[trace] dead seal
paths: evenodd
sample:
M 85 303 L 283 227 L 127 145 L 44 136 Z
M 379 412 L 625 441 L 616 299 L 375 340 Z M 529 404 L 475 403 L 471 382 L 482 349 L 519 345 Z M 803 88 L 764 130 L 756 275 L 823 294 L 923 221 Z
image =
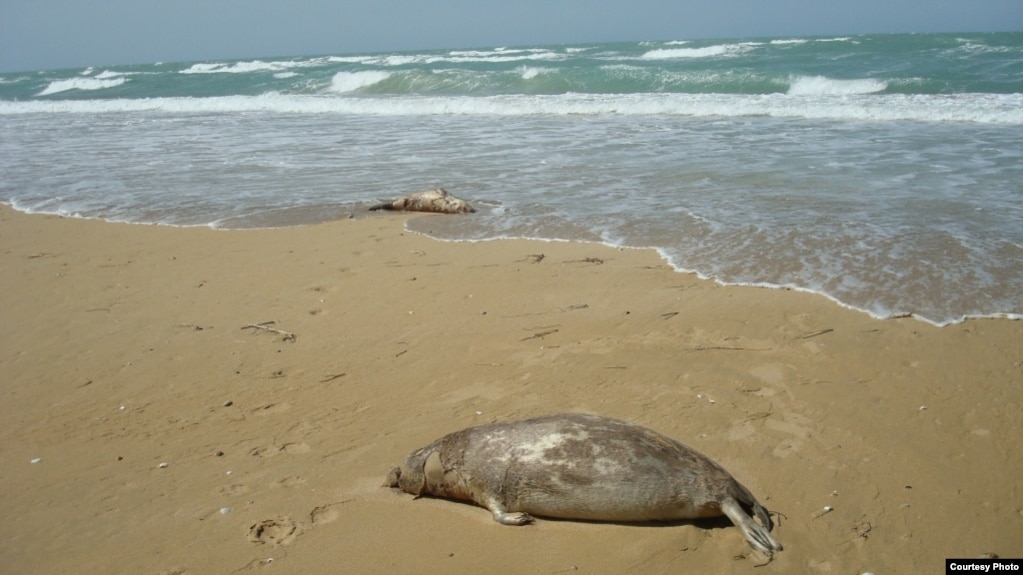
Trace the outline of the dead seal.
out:
M 772 525 L 769 513 L 752 494 L 717 463 L 691 448 L 645 427 L 601 416 L 581 414 L 562 414 L 491 424 L 456 431 L 410 453 L 404 462 L 389 473 L 386 485 L 418 496 L 427 495 L 471 501 L 490 510 L 497 522 L 507 525 L 523 525 L 532 522 L 532 515 L 569 519 L 628 522 L 707 518 L 727 515 L 753 547 L 769 554 L 783 549 L 770 533 Z M 747 509 L 760 521 L 754 521 Z
M 476 212 L 466 201 L 449 194 L 443 189 L 438 188 L 404 196 L 388 203 L 383 203 L 370 207 L 369 211 L 386 210 L 430 212 L 451 214 Z

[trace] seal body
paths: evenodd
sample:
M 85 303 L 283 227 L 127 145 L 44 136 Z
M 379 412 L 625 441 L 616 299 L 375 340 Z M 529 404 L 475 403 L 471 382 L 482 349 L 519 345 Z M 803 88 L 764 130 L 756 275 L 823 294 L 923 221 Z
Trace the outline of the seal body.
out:
M 484 425 L 454 432 L 410 453 L 404 462 L 390 472 L 386 484 L 417 496 L 427 495 L 472 501 L 490 510 L 495 520 L 508 526 L 532 523 L 532 515 L 570 519 L 627 522 L 705 518 L 726 515 L 738 526 L 752 546 L 769 554 L 783 549 L 770 533 L 772 523 L 768 512 L 743 485 L 711 459 L 668 437 L 641 426 L 601 416 L 581 414 L 564 414 Z M 760 521 L 754 521 L 747 509 Z
M 415 193 L 397 199 L 392 202 L 379 204 L 371 207 L 369 211 L 384 210 L 413 211 L 454 214 L 459 213 L 470 213 L 476 211 L 466 201 L 451 195 L 441 188 Z

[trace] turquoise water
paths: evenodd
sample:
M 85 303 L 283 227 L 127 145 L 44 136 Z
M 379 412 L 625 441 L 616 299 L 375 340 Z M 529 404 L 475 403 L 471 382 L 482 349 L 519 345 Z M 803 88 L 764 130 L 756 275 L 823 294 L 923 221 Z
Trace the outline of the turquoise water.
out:
M 817 292 L 879 317 L 908 313 L 941 325 L 972 316 L 1023 316 L 1023 33 L 741 39 L 515 47 L 156 64 L 0 75 L 0 200 L 20 210 L 137 222 L 224 227 L 262 227 L 314 223 L 361 211 L 376 200 L 440 185 L 473 202 L 480 211 L 471 217 L 412 219 L 410 229 L 448 240 L 481 240 L 508 237 L 582 240 L 657 249 L 671 265 L 728 283 L 783 286 Z
M 891 95 L 1016 94 L 1023 92 L 1023 33 L 941 34 L 652 42 L 438 51 L 185 63 L 161 63 L 152 65 L 5 75 L 0 86 L 0 100 L 161 98 L 254 96 L 271 93 L 283 95 L 460 96 L 600 94 L 743 94 L 836 95 L 877 94 Z

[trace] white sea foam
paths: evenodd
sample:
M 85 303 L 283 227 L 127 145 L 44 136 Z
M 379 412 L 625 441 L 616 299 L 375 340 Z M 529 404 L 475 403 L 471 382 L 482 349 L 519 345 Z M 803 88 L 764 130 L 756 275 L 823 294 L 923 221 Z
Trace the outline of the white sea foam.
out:
M 760 44 L 757 43 L 742 43 L 738 44 L 730 44 L 716 45 L 698 48 L 681 48 L 659 49 L 651 50 L 643 54 L 642 58 L 647 59 L 674 59 L 697 58 L 705 58 L 725 56 L 736 56 L 747 52 Z
M 223 68 L 227 66 L 226 64 L 216 63 L 197 63 L 186 69 L 181 71 L 182 74 L 197 74 L 214 73 L 222 71 Z
M 868 94 L 884 91 L 887 87 L 887 82 L 875 79 L 858 79 L 844 80 L 828 78 L 823 76 L 800 76 L 792 79 L 788 93 L 790 95 L 806 96 L 815 95 L 845 95 Z
M 349 93 L 376 84 L 385 80 L 391 76 L 391 73 L 378 71 L 362 71 L 358 72 L 337 72 L 332 79 L 329 91 L 336 93 Z
M 531 80 L 543 74 L 552 73 L 557 71 L 544 68 L 540 68 L 527 66 L 522 66 L 517 69 L 523 80 Z
M 456 63 L 487 62 L 495 63 L 510 62 L 529 60 L 559 60 L 566 59 L 567 55 L 547 50 L 531 50 L 527 51 L 503 52 L 499 51 L 491 55 L 476 55 L 452 56 L 445 60 Z
M 324 59 L 313 59 L 302 61 L 277 61 L 267 62 L 258 60 L 228 63 L 197 63 L 184 70 L 180 71 L 181 74 L 209 74 L 226 73 L 241 74 L 257 72 L 274 72 L 285 71 L 300 67 L 314 66 L 321 63 Z
M 39 96 L 46 96 L 73 90 L 94 91 L 119 86 L 127 80 L 124 77 L 119 76 L 110 78 L 75 78 L 52 81 L 46 88 L 37 94 Z
M 367 63 L 378 58 L 374 56 L 331 56 L 327 58 L 327 62 L 338 63 Z
M 900 95 L 852 94 L 821 94 L 802 96 L 779 94 L 756 95 L 700 94 L 567 94 L 540 96 L 513 95 L 481 97 L 459 96 L 421 96 L 375 99 L 267 93 L 259 96 L 233 96 L 202 98 L 164 98 L 96 100 L 0 101 L 0 114 L 61 113 L 92 113 L 158 111 L 178 113 L 274 112 L 304 114 L 336 114 L 382 116 L 437 115 L 587 115 L 729 117 L 769 116 L 774 117 L 843 120 L 945 122 L 968 122 L 1023 125 L 1023 94 Z M 338 74 L 328 92 L 345 93 L 383 81 L 387 72 L 366 71 Z M 75 89 L 81 84 L 122 82 L 123 79 L 101 80 L 76 78 L 60 81 L 59 89 Z
M 374 57 L 364 63 L 369 64 L 383 66 L 406 66 L 437 63 L 445 59 L 435 55 L 415 55 L 397 54 L 378 57 Z
M 332 61 L 396 67 L 440 63 L 501 63 L 525 61 L 549 61 L 562 60 L 570 58 L 570 54 L 543 49 L 529 50 L 458 51 L 452 51 L 445 55 L 435 54 L 394 54 L 390 55 L 346 58 L 332 57 Z
M 523 55 L 544 54 L 544 55 L 552 53 L 549 49 L 538 48 L 522 49 L 497 48 L 492 50 L 454 50 L 449 52 L 450 57 L 461 58 L 488 59 L 495 57 L 505 57 Z

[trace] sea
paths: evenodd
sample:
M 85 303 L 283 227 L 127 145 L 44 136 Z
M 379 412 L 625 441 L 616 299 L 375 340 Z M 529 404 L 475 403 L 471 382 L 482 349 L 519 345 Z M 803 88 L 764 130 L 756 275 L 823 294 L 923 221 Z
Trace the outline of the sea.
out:
M 473 203 L 475 215 L 410 217 L 407 229 L 447 241 L 481 241 L 508 238 L 596 242 L 621 248 L 655 248 L 670 267 L 724 283 L 810 291 L 879 318 L 909 315 L 940 326 L 975 317 L 1023 318 L 1023 33 L 960 33 L 646 41 L 568 45 L 516 46 L 178 62 L 0 74 L 0 201 L 20 211 L 145 224 L 249 229 L 309 225 L 365 213 L 377 201 L 439 186 Z

